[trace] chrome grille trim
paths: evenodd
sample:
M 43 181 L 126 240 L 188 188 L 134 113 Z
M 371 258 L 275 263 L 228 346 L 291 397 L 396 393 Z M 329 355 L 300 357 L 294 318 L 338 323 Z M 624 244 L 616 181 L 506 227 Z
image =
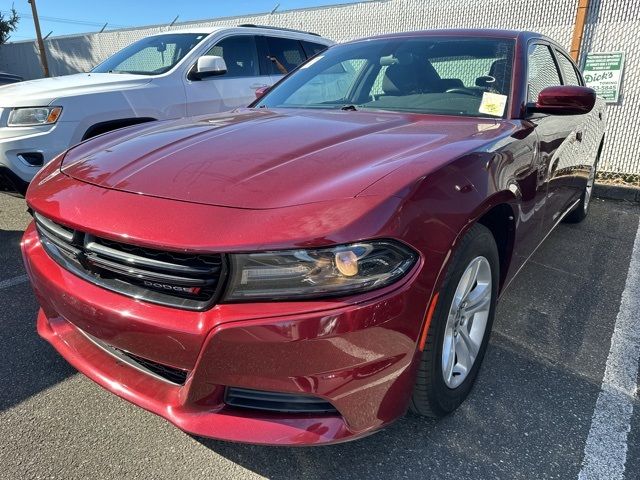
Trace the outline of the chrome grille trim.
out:
M 188 310 L 203 311 L 213 306 L 219 297 L 226 277 L 226 258 L 220 254 L 203 254 L 179 253 L 150 249 L 103 239 L 59 224 L 34 212 L 35 224 L 43 247 L 50 257 L 65 269 L 89 282 L 109 290 L 144 301 Z
M 94 241 L 95 237 L 89 235 L 85 235 L 85 241 L 84 246 L 87 251 L 93 252 L 112 259 L 118 261 L 128 264 L 134 267 L 148 267 L 154 269 L 160 268 L 169 271 L 194 275 L 210 274 L 209 269 L 192 267 L 171 263 L 149 258 L 142 257 L 137 255 L 124 253 L 112 248 Z
M 147 280 L 155 282 L 164 282 L 182 286 L 201 286 L 209 284 L 214 282 L 201 279 L 195 279 L 176 276 L 153 272 L 116 263 L 91 254 L 85 254 L 86 261 L 91 264 L 129 278 L 141 280 Z
M 34 213 L 34 217 L 36 221 L 40 226 L 56 236 L 70 244 L 73 240 L 73 231 L 53 222 L 37 213 Z

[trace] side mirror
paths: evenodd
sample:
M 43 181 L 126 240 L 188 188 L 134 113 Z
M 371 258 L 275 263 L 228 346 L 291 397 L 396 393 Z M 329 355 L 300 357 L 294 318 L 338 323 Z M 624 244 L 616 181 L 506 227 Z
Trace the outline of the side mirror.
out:
M 260 99 L 262 97 L 269 91 L 271 87 L 269 86 L 262 86 L 264 87 L 257 88 L 255 91 L 255 95 L 256 99 Z
M 196 79 L 202 79 L 211 76 L 216 76 L 225 74 L 227 71 L 227 67 L 223 58 L 219 56 L 206 55 L 199 58 L 198 59 L 195 70 L 192 75 Z
M 557 115 L 576 115 L 589 113 L 594 107 L 596 100 L 596 94 L 594 90 L 586 87 L 564 85 L 566 86 L 554 86 L 545 88 L 540 94 L 536 103 L 528 106 L 529 112 Z

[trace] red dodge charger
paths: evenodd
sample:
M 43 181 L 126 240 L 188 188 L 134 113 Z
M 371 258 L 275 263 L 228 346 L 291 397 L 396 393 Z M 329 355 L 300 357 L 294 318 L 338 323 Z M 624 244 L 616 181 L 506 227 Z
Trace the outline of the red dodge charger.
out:
M 75 146 L 48 164 L 31 184 L 26 198 L 34 219 L 22 242 L 25 263 L 41 308 L 37 321 L 38 333 L 82 373 L 115 394 L 161 416 L 193 435 L 260 444 L 307 445 L 345 441 L 373 433 L 407 412 L 439 417 L 454 411 L 469 394 L 486 351 L 498 297 L 551 230 L 561 221 L 580 222 L 587 214 L 604 131 L 605 110 L 566 52 L 551 39 L 528 31 L 446 30 L 385 35 L 335 46 L 309 60 L 246 108 L 223 114 L 140 125 L 106 134 Z

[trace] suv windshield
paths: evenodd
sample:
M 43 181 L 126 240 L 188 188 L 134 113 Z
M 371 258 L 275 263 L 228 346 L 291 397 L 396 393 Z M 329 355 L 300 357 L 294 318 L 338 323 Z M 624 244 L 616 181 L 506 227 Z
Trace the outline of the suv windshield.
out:
M 448 115 L 504 117 L 511 89 L 511 76 L 513 60 L 514 41 L 505 38 L 433 37 L 380 39 L 333 47 L 308 62 L 256 103 L 254 107 L 283 108 L 372 109 Z
M 113 55 L 93 69 L 92 72 L 103 73 L 127 73 L 145 75 L 157 75 L 167 72 L 172 68 L 208 34 L 201 33 L 176 33 L 148 37 L 134 43 Z

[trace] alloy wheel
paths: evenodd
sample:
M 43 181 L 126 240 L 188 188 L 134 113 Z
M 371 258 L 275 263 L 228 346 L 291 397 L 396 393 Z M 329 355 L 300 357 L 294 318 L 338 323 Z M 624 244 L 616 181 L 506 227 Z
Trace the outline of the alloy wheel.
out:
M 453 389 L 457 387 L 466 379 L 474 364 L 483 341 L 490 310 L 493 291 L 491 266 L 485 257 L 479 256 L 470 262 L 460 279 L 449 310 L 444 336 L 442 352 L 442 371 L 445 383 L 449 388 Z

